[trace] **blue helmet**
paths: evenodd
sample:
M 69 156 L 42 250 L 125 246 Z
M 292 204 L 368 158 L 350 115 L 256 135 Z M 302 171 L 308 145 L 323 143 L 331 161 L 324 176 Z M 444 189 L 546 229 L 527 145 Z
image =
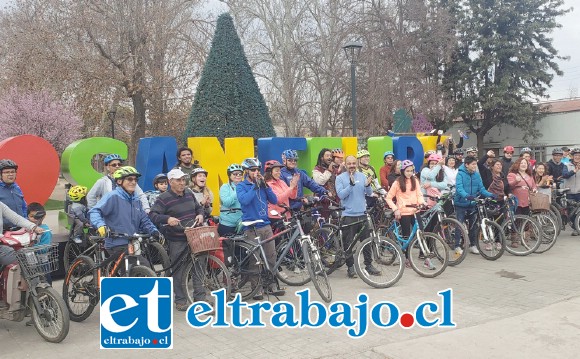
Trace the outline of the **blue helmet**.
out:
M 104 164 L 107 165 L 111 162 L 115 160 L 118 160 L 122 162 L 124 161 L 119 154 L 110 154 L 106 156 L 105 156 L 104 160 Z
M 261 165 L 260 161 L 256 158 L 246 158 L 241 164 L 244 169 L 256 168 L 260 168 L 261 166 Z
M 383 159 L 388 156 L 391 155 L 389 156 L 393 156 L 393 158 L 395 157 L 393 152 L 391 151 L 386 151 L 383 156 Z
M 282 157 L 285 159 L 298 159 L 298 154 L 296 150 L 288 149 L 282 153 Z

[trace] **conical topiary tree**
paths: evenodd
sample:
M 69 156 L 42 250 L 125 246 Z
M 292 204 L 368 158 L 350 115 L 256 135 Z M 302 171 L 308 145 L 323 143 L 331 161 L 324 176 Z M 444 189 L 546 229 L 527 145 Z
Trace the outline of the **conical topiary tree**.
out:
M 185 132 L 185 138 L 189 137 L 216 136 L 223 142 L 224 137 L 273 137 L 275 134 L 267 106 L 256 82 L 233 23 L 233 19 L 227 12 L 219 16 L 210 52 L 202 72 Z

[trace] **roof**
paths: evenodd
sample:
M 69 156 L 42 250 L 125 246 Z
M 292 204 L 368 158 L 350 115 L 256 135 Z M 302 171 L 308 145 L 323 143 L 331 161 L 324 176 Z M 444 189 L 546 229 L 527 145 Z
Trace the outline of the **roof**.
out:
M 548 113 L 560 113 L 569 112 L 580 111 L 580 98 L 570 99 L 553 101 L 541 103 L 539 104 L 543 105 L 547 105 L 549 106 L 547 110 Z

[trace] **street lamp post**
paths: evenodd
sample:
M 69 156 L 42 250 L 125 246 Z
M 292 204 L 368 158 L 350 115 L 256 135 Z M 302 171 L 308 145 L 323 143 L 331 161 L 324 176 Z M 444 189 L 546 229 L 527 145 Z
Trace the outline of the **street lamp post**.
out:
M 355 72 L 356 66 L 360 52 L 362 48 L 362 43 L 355 41 L 351 41 L 346 44 L 343 48 L 346 54 L 347 58 L 351 64 L 351 113 L 352 119 L 353 137 L 357 137 L 356 116 L 356 83 Z
M 112 106 L 110 110 L 108 112 L 108 117 L 111 123 L 111 136 L 114 140 L 115 136 L 115 128 L 114 124 L 116 115 L 116 107 Z

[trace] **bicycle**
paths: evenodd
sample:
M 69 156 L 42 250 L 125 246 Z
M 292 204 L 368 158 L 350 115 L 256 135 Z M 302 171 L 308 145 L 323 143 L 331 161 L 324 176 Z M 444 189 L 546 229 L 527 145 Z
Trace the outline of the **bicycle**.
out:
M 397 220 L 393 220 L 390 227 L 387 228 L 386 235 L 393 236 L 405 254 L 409 266 L 418 274 L 423 277 L 432 278 L 436 277 L 444 272 L 449 262 L 449 251 L 447 243 L 436 233 L 429 232 L 425 232 L 423 219 L 419 212 L 425 208 L 421 205 L 408 205 L 405 207 L 418 209 L 414 213 L 415 220 L 409 236 L 405 238 L 402 233 L 402 229 L 400 224 Z
M 301 219 L 305 212 L 295 212 L 291 218 L 290 222 L 286 223 L 287 228 L 264 240 L 260 240 L 256 230 L 256 225 L 264 222 L 260 220 L 243 222 L 244 227 L 254 231 L 257 235 L 252 241 L 245 236 L 235 236 L 225 239 L 232 244 L 232 263 L 230 267 L 230 273 L 233 282 L 232 293 L 239 292 L 244 299 L 253 296 L 262 288 L 267 294 L 271 285 L 278 285 L 277 280 L 282 280 L 280 268 L 285 266 L 289 269 L 289 265 L 302 265 L 306 268 L 315 288 L 323 300 L 329 303 L 332 299 L 332 290 L 325 271 L 320 259 L 318 248 L 312 243 L 310 236 L 305 234 L 301 225 Z M 293 232 L 289 237 L 278 246 L 281 251 L 273 267 L 269 265 L 263 245 Z M 298 251 L 302 254 L 304 263 L 288 262 L 287 254 Z M 272 211 L 271 215 L 279 215 L 277 211 Z
M 321 228 L 315 231 L 312 236 L 313 241 L 320 250 L 322 262 L 328 275 L 346 263 L 346 259 L 350 256 L 354 256 L 354 267 L 357 274 L 366 284 L 376 288 L 388 288 L 397 283 L 403 274 L 404 268 L 403 254 L 400 248 L 392 239 L 380 235 L 375 228 L 373 218 L 380 209 L 380 205 L 376 205 L 365 213 L 365 218 L 346 225 L 340 221 L 338 226 L 330 224 L 326 224 Z M 363 224 L 345 250 L 343 239 L 343 229 Z M 366 268 L 369 261 L 377 265 L 379 274 L 372 276 Z M 370 231 L 369 237 L 363 239 L 362 236 Z
M 468 214 L 467 218 L 476 213 L 476 219 L 471 224 L 468 218 L 466 221 L 466 226 L 469 231 L 476 231 L 478 234 L 478 238 L 476 238 L 476 246 L 481 256 L 487 260 L 496 260 L 502 256 L 505 250 L 505 238 L 502 227 L 497 223 L 489 218 L 492 218 L 488 213 L 486 204 L 489 203 L 496 202 L 495 200 L 488 198 L 484 198 L 476 197 L 474 200 L 476 206 L 475 210 Z M 495 244 L 499 242 L 499 246 Z
M 125 237 L 129 237 L 130 242 L 127 246 L 127 255 L 120 255 L 116 258 L 107 258 L 102 261 L 103 255 L 105 237 L 95 236 L 89 236 L 90 240 L 94 243 L 95 257 L 96 261 L 89 257 L 82 255 L 76 258 L 67 271 L 63 285 L 62 295 L 69 312 L 70 320 L 77 322 L 81 322 L 88 318 L 94 309 L 99 304 L 100 296 L 100 277 L 115 276 L 120 275 L 120 269 L 124 270 L 124 275 L 128 277 L 156 277 L 155 272 L 150 268 L 140 264 L 140 260 L 138 256 L 135 252 L 135 246 L 131 245 L 131 240 L 148 237 L 150 235 L 145 235 L 137 234 L 130 236 L 123 234 L 112 234 L 112 236 Z
M 504 197 L 504 204 L 493 207 L 489 203 L 487 209 L 487 214 L 495 218 L 495 222 L 500 224 L 505 240 L 510 240 L 511 244 L 506 243 L 505 250 L 512 255 L 521 256 L 525 256 L 535 252 L 543 241 L 541 239 L 542 233 L 537 222 L 530 216 L 519 214 L 514 214 L 517 207 L 517 198 L 512 195 Z

